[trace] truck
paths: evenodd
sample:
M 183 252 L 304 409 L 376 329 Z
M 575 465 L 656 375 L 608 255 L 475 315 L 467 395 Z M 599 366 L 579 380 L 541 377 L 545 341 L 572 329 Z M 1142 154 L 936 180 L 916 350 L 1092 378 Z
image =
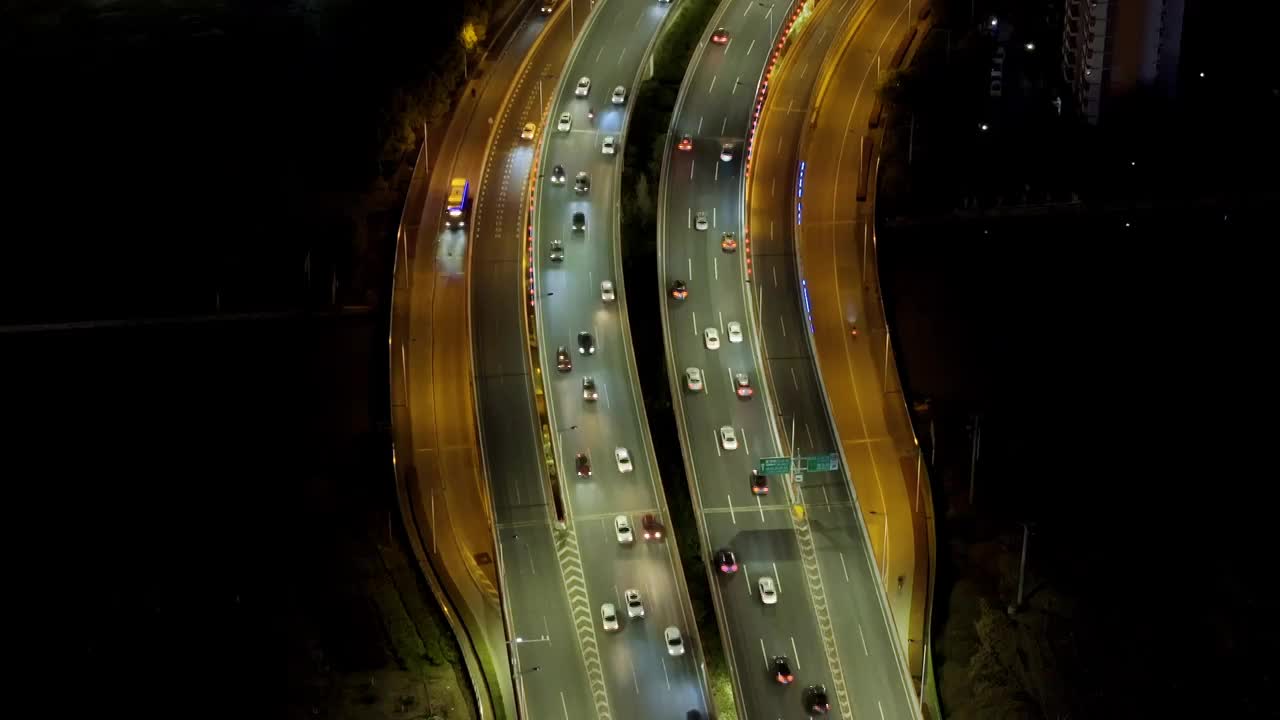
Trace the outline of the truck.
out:
M 455 178 L 451 180 L 450 189 L 446 205 L 446 225 L 450 228 L 460 228 L 465 227 L 469 206 L 469 182 L 464 178 Z

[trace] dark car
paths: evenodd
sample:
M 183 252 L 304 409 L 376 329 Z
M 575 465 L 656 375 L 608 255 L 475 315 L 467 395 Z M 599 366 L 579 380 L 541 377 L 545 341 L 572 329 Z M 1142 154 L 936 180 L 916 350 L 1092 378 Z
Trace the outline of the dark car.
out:
M 590 401 L 594 401 L 598 399 L 598 393 L 594 379 L 590 376 L 585 376 L 582 381 L 582 392 L 584 400 Z
M 580 193 L 585 193 L 589 191 L 590 187 L 590 181 L 588 173 L 584 171 L 580 171 L 575 178 L 575 192 Z
M 753 494 L 760 495 L 769 494 L 770 491 L 768 481 L 768 477 L 753 470 L 751 477 L 751 489 Z
M 790 668 L 788 659 L 784 656 L 776 656 L 772 659 L 771 666 L 771 670 L 777 682 L 784 685 L 789 684 L 794 681 L 794 677 Z
M 663 536 L 665 529 L 663 525 L 654 514 L 645 514 L 642 519 L 643 536 L 647 540 L 660 540 Z
M 566 178 L 565 171 L 562 165 L 555 165 L 550 176 L 551 182 L 555 184 L 563 184 Z
M 826 689 L 823 685 L 811 685 L 806 688 L 804 694 L 804 701 L 807 712 L 826 715 L 829 710 L 830 706 Z
M 738 246 L 738 245 L 734 232 L 726 232 L 722 234 L 721 248 L 726 252 L 735 252 Z
M 722 574 L 735 574 L 739 569 L 735 554 L 732 550 L 726 549 L 721 549 L 716 552 L 715 561 L 717 567 Z
M 590 477 L 592 473 L 589 457 L 584 453 L 577 453 L 575 460 L 576 471 L 579 477 Z
M 682 280 L 675 280 L 672 285 L 670 292 L 672 297 L 678 300 L 683 300 L 687 298 L 688 294 L 687 284 Z
M 580 354 L 593 355 L 596 349 L 593 338 L 590 332 L 583 331 L 578 333 L 578 350 Z
M 557 350 L 557 369 L 561 372 L 569 372 L 573 366 L 570 354 L 569 354 L 564 346 L 559 346 Z
M 584 231 L 586 226 L 585 214 L 580 211 L 574 213 L 572 217 L 572 229 L 575 231 Z
M 564 259 L 564 250 L 562 241 L 558 240 L 554 240 L 551 242 L 550 253 L 550 259 L 554 262 L 562 262 Z

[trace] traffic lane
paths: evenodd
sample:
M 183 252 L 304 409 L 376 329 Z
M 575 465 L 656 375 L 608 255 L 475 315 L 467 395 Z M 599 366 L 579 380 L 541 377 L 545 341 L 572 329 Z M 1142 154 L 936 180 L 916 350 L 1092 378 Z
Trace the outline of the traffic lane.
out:
M 704 512 L 709 537 L 716 543 L 715 548 L 733 548 L 740 568 L 736 575 L 726 576 L 714 568 L 716 591 L 720 593 L 727 614 L 726 623 L 734 629 L 733 650 L 745 691 L 751 694 L 746 717 L 769 717 L 788 716 L 802 707 L 804 687 L 811 684 L 830 684 L 830 675 L 818 630 L 817 619 L 809 599 L 796 539 L 788 512 L 780 508 L 767 513 L 765 522 L 734 523 L 732 517 L 722 511 Z M 771 680 L 764 663 L 775 655 L 787 656 L 796 681 L 789 686 L 782 686 Z M 774 575 L 782 588 L 777 606 L 765 606 L 760 602 L 757 583 L 761 574 Z M 750 682 L 763 674 L 765 682 Z M 751 668 L 758 668 L 761 675 L 751 675 Z M 831 717 L 838 717 L 838 708 L 833 708 Z
M 683 717 L 688 710 L 703 707 L 698 670 L 690 652 L 678 658 L 668 655 L 663 637 L 664 628 L 675 625 L 687 639 L 690 631 L 673 602 L 666 602 L 677 592 L 673 568 L 662 542 L 647 542 L 638 536 L 629 544 L 618 543 L 612 517 L 594 517 L 575 522 L 586 575 L 587 589 L 594 615 L 593 622 L 604 668 L 608 677 L 612 709 L 615 717 Z M 627 617 L 623 595 L 627 588 L 639 589 L 646 604 L 646 617 L 634 619 Z M 619 618 L 619 631 L 604 631 L 601 605 L 613 603 Z M 639 533 L 639 517 L 630 517 L 633 529 Z M 635 701 L 641 697 L 645 699 L 644 704 Z
M 840 588 L 843 592 L 833 593 L 842 599 L 840 611 L 831 613 L 835 635 L 842 638 L 859 638 L 859 644 L 843 643 L 840 648 L 842 663 L 858 669 L 850 675 L 850 694 L 856 716 L 874 716 L 880 712 L 891 718 L 909 718 L 913 710 L 908 699 L 911 693 L 897 666 L 896 651 L 879 605 L 879 589 L 873 577 L 876 570 L 870 563 L 854 514 L 850 512 L 819 512 L 810 513 L 810 521 L 822 575 L 829 588 Z M 896 592 L 896 587 L 888 587 L 889 593 Z
M 512 652 L 517 653 L 520 671 L 517 676 L 528 707 L 549 717 L 560 717 L 561 708 L 571 708 L 578 713 L 588 713 L 594 706 L 585 680 L 586 672 L 577 644 L 567 599 L 563 588 L 550 527 L 545 523 L 501 530 L 507 591 L 509 598 L 539 598 L 540 602 L 507 602 L 514 636 L 531 642 L 511 643 Z

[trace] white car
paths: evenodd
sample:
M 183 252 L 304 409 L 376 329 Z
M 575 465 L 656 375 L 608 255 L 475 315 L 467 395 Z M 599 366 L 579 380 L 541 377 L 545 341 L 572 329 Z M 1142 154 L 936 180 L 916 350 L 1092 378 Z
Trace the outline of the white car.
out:
M 694 223 L 695 230 L 704 231 L 708 229 L 708 220 L 705 212 L 701 211 L 695 214 Z
M 710 327 L 705 329 L 703 334 L 705 347 L 710 350 L 717 350 L 720 346 L 720 341 L 718 331 L 715 327 Z
M 611 603 L 604 603 L 601 607 L 602 626 L 605 631 L 618 631 L 620 627 L 619 620 L 617 615 L 615 606 Z
M 720 156 L 721 161 L 727 162 L 732 161 L 734 148 L 732 144 L 723 144 Z
M 611 135 L 603 137 L 601 149 L 602 154 L 612 155 L 616 153 L 615 137 Z
M 613 302 L 616 298 L 613 281 L 609 280 L 603 280 L 600 284 L 601 297 L 603 302 Z
M 618 86 L 614 88 L 611 98 L 612 104 L 619 105 L 625 104 L 626 92 L 626 88 L 623 86 Z
M 619 543 L 626 544 L 631 544 L 634 540 L 634 535 L 628 519 L 625 515 L 617 515 L 614 520 L 616 536 Z
M 533 139 L 536 133 L 536 125 L 531 122 L 525 124 L 521 133 L 521 138 L 525 140 L 529 140 Z
M 724 450 L 735 450 L 738 446 L 735 429 L 731 426 L 722 426 L 719 430 L 719 435 L 721 444 Z
M 645 611 L 640 594 L 636 589 L 627 589 L 624 594 L 628 617 L 634 618 L 639 617 L 644 617 Z
M 589 93 L 591 82 L 589 77 L 584 76 L 579 79 L 575 91 L 575 95 L 578 97 L 587 97 Z
M 633 471 L 633 465 L 627 448 L 618 446 L 615 450 L 615 460 L 620 473 L 628 473 Z
M 768 605 L 776 604 L 778 600 L 776 586 L 773 578 L 769 576 L 761 576 L 758 581 L 758 587 L 762 603 Z
M 699 368 L 694 367 L 686 368 L 686 386 L 689 391 L 694 392 L 700 392 L 703 388 L 703 381 L 702 374 Z
M 740 322 L 735 321 L 727 323 L 727 328 L 729 340 L 732 343 L 741 343 L 743 340 L 743 336 Z
M 670 626 L 665 629 L 664 634 L 664 638 L 669 655 L 674 656 L 680 656 L 684 654 L 684 646 L 682 636 L 680 630 L 674 626 Z
M 557 125 L 557 129 L 562 132 L 568 132 L 571 128 L 571 116 L 568 112 L 560 114 Z

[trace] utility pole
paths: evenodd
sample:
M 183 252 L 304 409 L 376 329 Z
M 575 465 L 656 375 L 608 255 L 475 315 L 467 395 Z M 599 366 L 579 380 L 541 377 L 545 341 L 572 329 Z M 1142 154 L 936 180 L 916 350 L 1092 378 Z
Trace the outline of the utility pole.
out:
M 975 487 L 976 463 L 979 459 L 980 451 L 981 427 L 980 424 L 981 416 L 974 413 L 972 427 L 971 459 L 970 468 L 970 474 L 969 493 L 968 497 L 970 508 L 974 505 Z
M 1022 522 L 1024 530 L 1020 561 L 1017 593 L 1015 601 L 1007 607 L 1007 613 L 1012 616 L 1018 612 L 1022 605 L 1024 593 L 1025 570 L 1027 560 L 1028 546 L 1030 534 L 1030 524 Z

